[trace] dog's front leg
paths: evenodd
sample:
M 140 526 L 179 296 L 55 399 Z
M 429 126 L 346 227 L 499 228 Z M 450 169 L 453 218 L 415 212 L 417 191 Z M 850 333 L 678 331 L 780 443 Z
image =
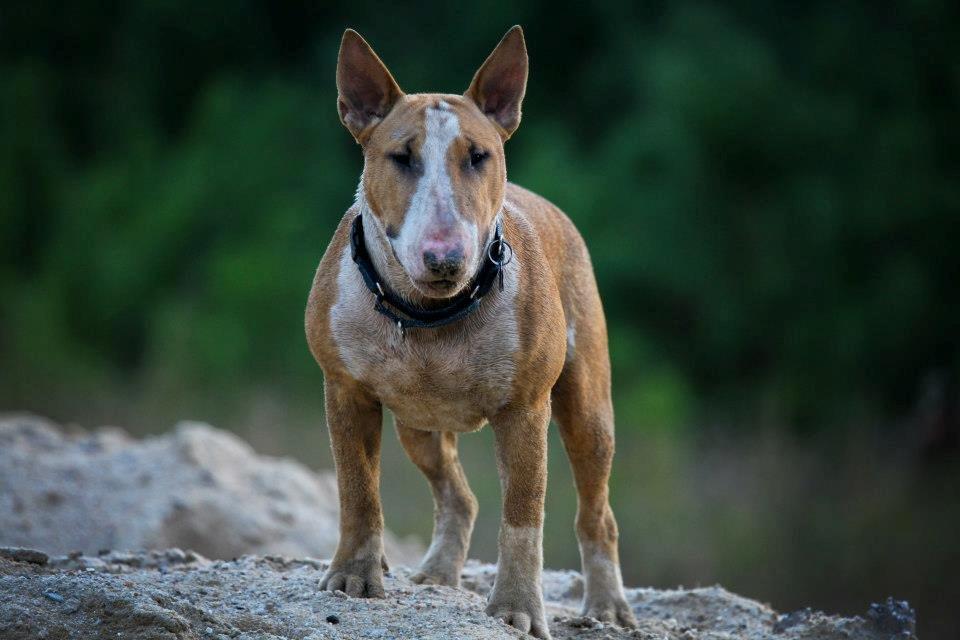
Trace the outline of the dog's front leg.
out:
M 504 411 L 492 421 L 495 434 L 496 452 L 503 496 L 502 517 L 499 536 L 499 553 L 497 574 L 486 613 L 538 638 L 550 639 L 550 635 L 545 618 L 541 584 L 543 519 L 546 482 L 547 429 L 549 421 L 549 401 L 534 409 L 524 408 Z
M 383 572 L 386 568 L 383 547 L 383 521 L 379 491 L 379 475 L 382 414 L 380 403 L 356 383 L 336 381 L 328 377 L 325 381 L 325 399 L 326 415 L 336 470 L 340 508 L 340 537 L 337 550 L 329 568 L 321 583 L 321 589 L 333 591 L 340 590 L 354 597 L 385 597 L 383 585 Z

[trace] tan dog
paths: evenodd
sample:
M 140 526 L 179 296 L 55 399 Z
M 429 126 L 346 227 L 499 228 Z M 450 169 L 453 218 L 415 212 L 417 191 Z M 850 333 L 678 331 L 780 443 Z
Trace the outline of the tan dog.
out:
M 414 582 L 458 586 L 478 507 L 458 460 L 456 435 L 492 424 L 503 496 L 497 575 L 487 612 L 540 639 L 549 637 L 540 587 L 548 422 L 555 417 L 572 466 L 579 498 L 576 525 L 585 579 L 584 614 L 630 627 L 636 623 L 624 596 L 618 558 L 616 522 L 608 502 L 608 481 L 615 444 L 605 321 L 587 250 L 572 222 L 547 200 L 507 182 L 503 145 L 519 124 L 529 65 L 522 30 L 514 26 L 486 60 L 464 95 L 404 94 L 370 46 L 352 29 L 343 34 L 337 72 L 340 119 L 363 149 L 365 165 L 355 201 L 342 220 L 316 272 L 305 316 L 309 348 L 324 371 L 326 409 L 340 492 L 340 543 L 321 587 L 355 596 L 384 597 L 383 519 L 379 495 L 379 457 L 383 406 L 393 412 L 402 446 L 429 480 L 436 504 L 433 539 Z

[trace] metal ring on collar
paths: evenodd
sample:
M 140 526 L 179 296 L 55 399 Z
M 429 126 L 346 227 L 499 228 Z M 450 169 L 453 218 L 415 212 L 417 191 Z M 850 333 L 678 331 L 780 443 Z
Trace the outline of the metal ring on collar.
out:
M 487 255 L 490 261 L 502 268 L 511 262 L 514 256 L 514 252 L 510 244 L 505 240 L 501 238 L 497 238 L 491 242 L 488 248 Z M 493 254 L 494 247 L 499 245 L 499 259 L 495 258 Z M 509 250 L 507 259 L 504 259 L 503 257 L 505 250 Z

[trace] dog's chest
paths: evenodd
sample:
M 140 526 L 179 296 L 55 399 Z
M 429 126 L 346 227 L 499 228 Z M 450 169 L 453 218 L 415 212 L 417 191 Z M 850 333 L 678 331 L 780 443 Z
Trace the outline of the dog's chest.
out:
M 516 289 L 515 278 L 507 277 L 504 292 L 499 292 L 495 300 L 485 300 L 480 304 L 488 307 L 446 329 L 409 329 L 405 337 L 373 308 L 372 300 L 347 254 L 340 261 L 337 298 L 330 312 L 331 331 L 341 359 L 352 376 L 368 385 L 404 426 L 428 430 L 470 431 L 480 428 L 509 398 L 514 376 L 514 355 L 518 345 L 517 327 L 512 302 Z

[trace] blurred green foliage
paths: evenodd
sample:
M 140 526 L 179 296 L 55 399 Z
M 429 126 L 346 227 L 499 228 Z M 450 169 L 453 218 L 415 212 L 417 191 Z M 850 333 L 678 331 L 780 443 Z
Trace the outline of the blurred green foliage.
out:
M 628 423 L 675 428 L 710 409 L 730 423 L 755 422 L 757 412 L 802 428 L 857 417 L 894 416 L 910 402 L 925 371 L 957 368 L 959 136 L 955 123 L 960 87 L 956 5 L 944 1 L 768 3 L 612 2 L 565 7 L 539 1 L 448 6 L 339 3 L 193 2 L 144 0 L 107 5 L 84 1 L 8 3 L 0 15 L 0 325 L 4 391 L 13 401 L 37 380 L 69 390 L 79 378 L 96 384 L 119 380 L 204 390 L 264 381 L 282 387 L 318 384 L 302 335 L 302 310 L 313 270 L 339 217 L 350 203 L 361 166 L 360 153 L 336 120 L 333 72 L 339 35 L 348 24 L 366 34 L 407 91 L 459 91 L 508 25 L 524 23 L 533 62 L 524 122 L 507 150 L 512 179 L 553 199 L 576 220 L 591 247 L 611 326 L 618 404 Z

